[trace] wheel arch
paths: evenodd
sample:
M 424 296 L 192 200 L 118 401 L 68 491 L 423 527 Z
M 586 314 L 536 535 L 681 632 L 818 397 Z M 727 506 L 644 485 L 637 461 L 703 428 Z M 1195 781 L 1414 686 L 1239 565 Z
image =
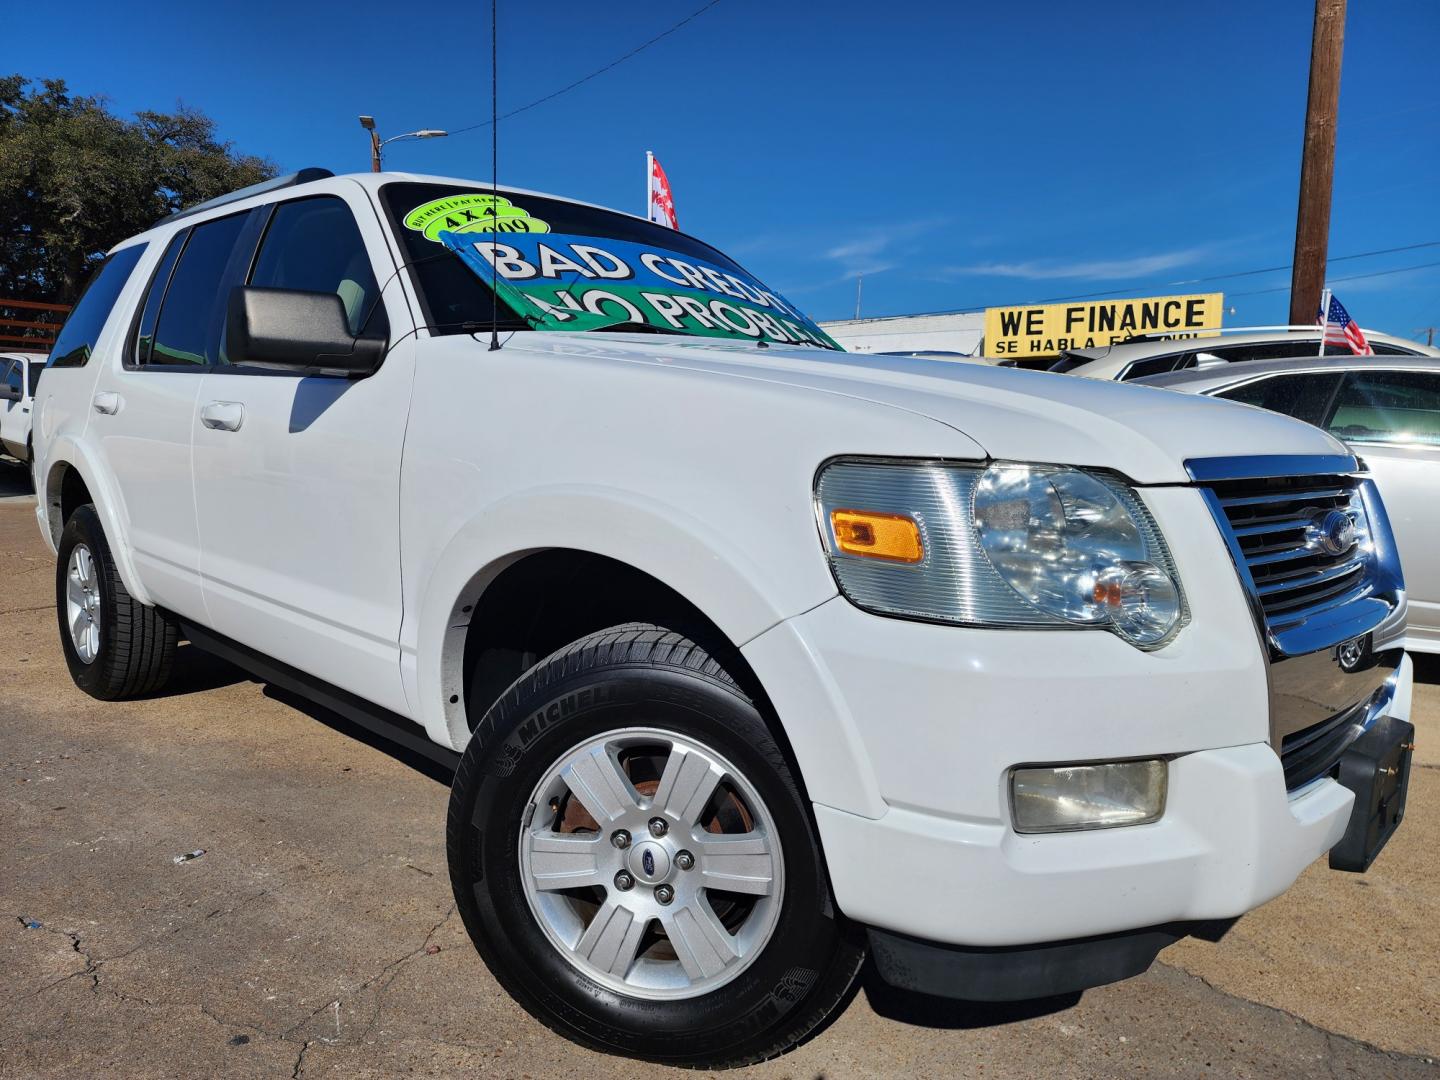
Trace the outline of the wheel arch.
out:
M 408 602 L 401 661 L 411 715 L 437 742 L 462 752 L 470 737 L 467 705 L 478 709 L 465 660 L 478 656 L 471 624 L 525 607 L 504 593 L 536 579 L 571 573 L 582 565 L 608 576 L 607 602 L 595 606 L 605 620 L 559 642 L 559 629 L 535 637 L 534 660 L 588 631 L 632 621 L 664 622 L 679 613 L 683 628 L 706 636 L 701 643 L 723 653 L 733 675 L 762 707 L 811 798 L 878 816 L 882 809 L 871 769 L 842 702 L 832 693 L 824 659 L 806 647 L 751 649 L 759 641 L 768 641 L 791 618 L 834 598 L 837 588 L 824 563 L 807 506 L 804 522 L 761 522 L 753 529 L 722 529 L 632 492 L 566 486 L 512 497 L 479 512 L 471 511 L 432 555 L 419 555 L 412 573 L 423 591 Z M 511 656 L 496 667 L 486 683 L 497 698 L 524 657 Z M 639 584 L 630 590 L 615 581 Z
M 130 595 L 145 605 L 152 603 L 135 568 L 127 534 L 122 527 L 114 488 L 102 470 L 97 468 L 80 444 L 64 438 L 54 444 L 47 455 L 43 486 L 35 493 L 45 507 L 51 545 L 58 549 L 61 534 L 69 518 L 77 507 L 87 502 L 94 506 L 99 516 L 121 579 Z

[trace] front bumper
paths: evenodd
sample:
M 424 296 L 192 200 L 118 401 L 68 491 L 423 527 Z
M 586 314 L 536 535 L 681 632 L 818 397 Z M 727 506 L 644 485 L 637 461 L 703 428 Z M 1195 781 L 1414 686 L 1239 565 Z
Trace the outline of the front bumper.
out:
M 1253 636 L 1215 629 L 1249 626 L 1242 596 L 1219 586 L 1194 592 L 1195 620 L 1168 648 L 1146 655 L 1105 632 L 1014 632 L 946 627 L 869 616 L 839 598 L 777 627 L 745 648 L 794 742 L 812 800 L 837 903 L 846 916 L 873 927 L 941 944 L 998 947 L 1064 941 L 1182 922 L 1233 918 L 1284 892 L 1306 866 L 1341 840 L 1350 816 L 1353 793 L 1327 777 L 1288 794 L 1280 759 L 1269 744 L 1269 701 L 1264 663 Z M 1021 836 L 1010 827 L 1006 794 L 1007 769 L 1019 763 L 1124 759 L 1151 755 L 1171 759 L 1166 813 L 1154 824 L 1075 833 Z M 1387 714 L 1409 719 L 1412 671 L 1408 656 L 1395 674 Z M 807 719 L 827 735 L 822 741 L 807 736 Z

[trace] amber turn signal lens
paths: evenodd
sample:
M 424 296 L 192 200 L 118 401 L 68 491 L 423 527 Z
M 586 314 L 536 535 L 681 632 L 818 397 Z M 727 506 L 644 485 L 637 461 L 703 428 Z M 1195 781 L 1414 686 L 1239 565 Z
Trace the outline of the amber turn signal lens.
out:
M 837 548 L 846 554 L 914 564 L 923 560 L 924 552 L 919 527 L 914 518 L 904 515 L 845 509 L 838 509 L 831 512 L 831 522 Z

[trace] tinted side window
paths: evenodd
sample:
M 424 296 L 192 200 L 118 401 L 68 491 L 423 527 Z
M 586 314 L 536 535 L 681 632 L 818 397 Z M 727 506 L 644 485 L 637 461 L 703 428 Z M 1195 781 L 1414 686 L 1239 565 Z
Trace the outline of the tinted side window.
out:
M 1399 346 L 1383 343 L 1376 344 L 1372 343 L 1373 352 L 1377 355 L 1419 355 L 1418 353 Z
M 1319 338 L 1308 341 L 1299 340 L 1270 343 L 1260 343 L 1208 350 L 1214 355 L 1228 362 L 1233 362 L 1313 356 L 1318 353 Z
M 183 366 L 218 363 L 220 335 L 228 298 L 225 286 L 226 270 L 248 214 L 238 214 L 197 225 L 190 232 L 161 304 L 149 360 L 150 365 Z
M 119 295 L 147 245 L 137 244 L 110 255 L 98 268 L 60 331 L 50 356 L 49 367 L 79 367 L 87 363 Z
M 22 390 L 21 366 L 20 361 L 12 359 L 0 360 L 0 381 L 7 386 L 18 390 Z
M 36 393 L 41 373 L 44 369 L 44 365 L 42 361 L 38 360 L 31 360 L 28 365 L 29 395 L 33 398 Z
M 1257 380 L 1236 388 L 1220 392 L 1217 396 L 1292 416 L 1313 424 L 1320 424 L 1328 410 L 1329 403 L 1342 376 L 1338 373 L 1297 373 L 1274 376 Z
M 379 291 L 365 244 L 348 205 L 341 198 L 326 196 L 278 204 L 262 241 L 250 283 L 257 286 L 335 293 L 342 299 L 352 335 L 365 331 L 381 335 L 388 329 L 383 307 L 378 305 Z
M 1330 433 L 1349 442 L 1440 445 L 1440 373 L 1413 371 L 1356 371 L 1347 373 L 1326 426 Z
M 1183 360 L 1186 354 L 1172 354 L 1164 356 L 1145 359 L 1134 362 L 1122 375 L 1122 382 L 1163 373 L 1173 370 L 1178 362 Z

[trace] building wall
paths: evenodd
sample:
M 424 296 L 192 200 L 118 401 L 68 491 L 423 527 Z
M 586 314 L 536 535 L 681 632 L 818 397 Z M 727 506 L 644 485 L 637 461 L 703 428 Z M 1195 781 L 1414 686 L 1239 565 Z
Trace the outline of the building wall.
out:
M 825 322 L 820 324 L 825 331 L 848 350 L 855 352 L 909 352 L 918 351 L 947 352 L 978 356 L 983 336 L 984 313 L 892 317 Z

